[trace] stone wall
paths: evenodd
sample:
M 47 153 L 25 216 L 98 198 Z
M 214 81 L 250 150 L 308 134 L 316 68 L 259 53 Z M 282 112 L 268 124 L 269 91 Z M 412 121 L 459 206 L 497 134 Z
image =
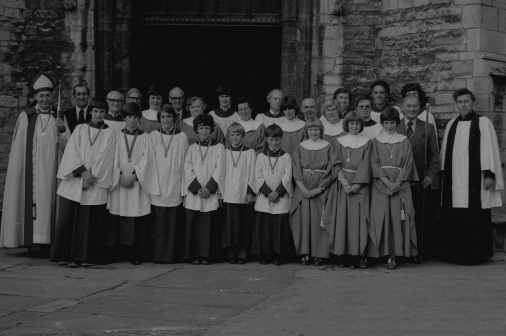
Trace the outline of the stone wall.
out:
M 362 0 L 323 1 L 321 8 L 321 28 L 324 39 L 321 57 L 320 74 L 323 84 L 322 93 L 325 97 L 334 92 L 337 87 L 343 85 L 352 89 L 354 93 L 364 92 L 375 79 L 383 78 L 391 84 L 393 93 L 397 95 L 403 85 L 409 82 L 419 81 L 432 98 L 431 111 L 437 114 L 438 126 L 443 129 L 448 120 L 453 116 L 453 105 L 451 93 L 454 89 L 466 86 L 478 94 L 478 111 L 483 112 L 490 112 L 491 93 L 491 78 L 487 72 L 487 62 L 484 58 L 484 48 L 494 49 L 495 54 L 504 58 L 506 43 L 499 44 L 493 42 L 500 35 L 503 40 L 506 26 L 499 18 L 506 18 L 505 1 L 496 0 Z M 484 42 L 489 35 L 489 43 Z
M 32 81 L 41 72 L 47 72 L 57 84 L 62 79 L 62 108 L 71 106 L 71 87 L 79 81 L 84 81 L 94 88 L 94 60 L 93 39 L 93 0 L 66 1 L 46 0 L 1 0 L 0 5 L 0 202 L 3 202 L 3 193 L 10 148 L 15 125 L 20 111 L 33 102 L 31 87 Z M 55 105 L 57 97 L 55 93 Z

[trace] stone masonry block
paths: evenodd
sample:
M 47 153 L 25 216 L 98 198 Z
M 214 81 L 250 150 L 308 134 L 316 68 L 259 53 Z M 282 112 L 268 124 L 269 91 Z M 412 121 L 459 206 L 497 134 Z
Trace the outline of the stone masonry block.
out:
M 477 77 L 471 78 L 467 80 L 467 85 L 466 87 L 470 89 L 473 93 L 478 94 L 489 94 L 492 90 L 492 83 L 491 79 L 488 75 L 487 77 Z
M 506 1 L 502 0 L 492 0 L 492 6 L 496 8 L 502 9 L 506 9 Z
M 437 92 L 439 93 L 435 93 L 433 96 L 435 100 L 435 104 L 438 105 L 449 104 L 453 104 L 453 100 L 452 93 L 450 92 Z
M 430 0 L 414 0 L 414 6 L 416 7 L 425 6 L 430 4 Z
M 473 71 L 473 61 L 471 60 L 467 60 L 465 61 L 461 61 L 453 62 L 452 65 L 452 71 L 456 74 L 472 73 Z
M 506 32 L 506 9 L 499 9 L 499 15 L 498 22 L 499 26 L 498 27 L 499 31 L 504 32 Z M 506 4 L 506 1 L 505 2 Z
M 397 36 L 397 28 L 395 27 L 385 27 L 387 28 L 383 28 L 379 33 L 379 36 L 382 37 L 393 37 Z
M 11 39 L 11 35 L 9 31 L 0 30 L 0 41 L 9 41 Z
M 483 53 L 481 52 L 464 52 L 459 55 L 460 60 L 464 60 L 479 59 L 483 57 Z
M 480 33 L 480 29 L 468 29 L 467 34 L 467 51 L 479 51 L 480 49 L 480 39 L 481 35 Z
M 481 59 L 477 59 L 472 61 L 473 63 L 473 76 L 477 77 L 486 76 L 490 73 L 490 68 L 488 64 L 485 60 Z
M 397 10 L 398 8 L 398 0 L 383 0 L 382 3 L 382 7 L 383 11 Z
M 464 28 L 475 28 L 480 27 L 481 23 L 481 6 L 479 5 L 468 5 L 463 7 L 462 22 L 463 29 Z
M 25 1 L 23 0 L 2 0 L 2 6 L 8 8 L 25 8 Z
M 452 3 L 453 0 L 430 0 L 430 3 L 433 4 L 447 4 Z
M 341 85 L 342 83 L 342 78 L 338 76 L 324 76 L 323 81 L 324 85 Z
M 488 2 L 490 5 L 492 0 L 454 0 L 454 4 L 457 5 L 463 5 L 476 4 L 480 4 L 484 3 L 484 1 Z
M 498 30 L 499 26 L 499 9 L 492 7 L 482 6 L 481 9 L 481 27 L 487 29 L 494 30 Z
M 504 55 L 506 52 L 506 33 L 502 32 L 486 30 L 482 29 L 480 32 L 480 50 L 483 51 L 495 53 Z
M 20 9 L 14 8 L 4 8 L 4 15 L 5 17 L 14 18 L 20 18 L 21 16 Z
M 448 53 L 444 53 L 442 54 L 436 55 L 436 60 L 444 62 L 449 62 L 456 61 L 460 58 L 459 57 L 457 54 Z
M 398 4 L 398 8 L 401 9 L 414 7 L 414 0 L 399 0 Z

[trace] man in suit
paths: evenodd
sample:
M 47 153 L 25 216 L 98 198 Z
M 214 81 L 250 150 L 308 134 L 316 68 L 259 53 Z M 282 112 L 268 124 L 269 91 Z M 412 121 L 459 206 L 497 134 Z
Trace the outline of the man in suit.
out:
M 416 118 L 421 111 L 419 98 L 415 95 L 409 95 L 404 98 L 402 108 L 405 117 L 398 126 L 398 133 L 406 135 L 410 141 L 416 168 L 419 177 L 419 181 L 413 182 L 411 186 L 413 202 L 415 209 L 415 219 L 417 235 L 419 255 L 429 255 L 434 244 L 434 240 L 431 231 L 430 223 L 433 223 L 435 218 L 430 218 L 434 213 L 434 208 L 428 204 L 431 200 L 430 193 L 431 188 L 437 188 L 436 177 L 439 170 L 439 154 L 436 135 L 433 126 L 427 127 L 426 122 Z M 422 260 L 417 258 L 413 262 L 419 262 Z M 424 207 L 424 196 L 425 198 L 425 210 Z
M 76 105 L 68 110 L 64 111 L 64 115 L 68 125 L 70 132 L 72 132 L 78 124 L 84 123 L 88 123 L 91 119 L 91 109 L 89 105 L 90 89 L 84 84 L 80 83 L 73 87 L 73 97 L 74 95 Z
M 173 87 L 169 92 L 169 101 L 172 106 L 176 112 L 176 113 L 178 117 L 178 122 L 182 120 L 191 116 L 189 111 L 185 110 L 184 106 L 185 94 L 183 90 L 179 87 Z

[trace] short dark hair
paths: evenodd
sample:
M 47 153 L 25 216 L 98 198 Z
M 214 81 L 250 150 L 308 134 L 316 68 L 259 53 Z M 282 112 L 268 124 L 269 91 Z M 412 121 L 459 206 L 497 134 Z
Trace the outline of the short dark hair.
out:
M 350 103 L 351 101 L 352 95 L 350 91 L 347 89 L 343 87 L 340 87 L 334 92 L 333 97 L 334 101 L 337 97 L 337 95 L 344 93 L 348 94 L 349 98 L 350 98 Z
M 221 84 L 217 87 L 216 92 L 216 94 L 219 95 L 225 95 L 232 96 L 232 88 L 227 84 Z
M 215 127 L 215 123 L 213 118 L 209 115 L 205 114 L 201 114 L 196 117 L 193 121 L 194 130 L 197 134 L 198 132 L 198 127 L 201 126 L 210 126 L 211 130 L 211 133 L 214 132 Z
M 385 90 L 388 96 L 389 93 L 390 95 L 390 87 L 388 83 L 386 81 L 382 80 L 378 80 L 374 82 L 370 85 L 371 92 L 375 86 L 382 86 Z
M 90 106 L 92 110 L 94 108 L 107 110 L 108 106 L 107 102 L 106 101 L 103 97 L 94 97 L 91 101 L 89 106 Z
M 91 92 L 88 86 L 84 83 L 79 83 L 75 85 L 74 86 L 72 90 L 73 95 L 75 98 L 76 92 L 76 88 L 81 87 L 85 87 L 87 91 L 87 92 L 89 96 Z
M 173 107 L 169 104 L 163 104 L 161 109 L 157 112 L 157 118 L 158 122 L 161 122 L 161 113 L 167 113 L 171 115 L 172 115 L 174 123 L 176 122 L 178 118 L 176 113 Z
M 251 110 L 252 108 L 252 101 L 250 97 L 245 96 L 241 96 L 237 98 L 235 102 L 235 107 L 236 111 L 238 109 L 238 105 L 241 104 L 248 103 L 248 107 L 249 106 Z
M 138 104 L 136 103 L 127 103 L 123 105 L 121 110 L 121 114 L 124 119 L 126 119 L 127 116 L 135 116 L 139 118 L 142 116 L 141 110 Z
M 476 98 L 474 94 L 469 89 L 465 88 L 462 88 L 455 90 L 452 95 L 455 102 L 456 102 L 458 97 L 461 96 L 466 95 L 470 95 L 472 101 L 475 102 L 476 100 Z
M 406 94 L 409 92 L 416 91 L 418 94 L 419 102 L 421 107 L 424 108 L 427 102 L 426 92 L 422 89 L 420 84 L 418 83 L 408 83 L 403 86 L 401 90 L 401 96 L 403 99 L 406 98 Z
M 360 122 L 361 127 L 360 128 L 360 132 L 362 132 L 365 126 L 365 123 L 363 118 L 355 111 L 349 111 L 345 116 L 343 122 L 343 129 L 345 132 L 349 132 L 349 123 L 353 121 L 358 122 Z
M 373 100 L 373 99 L 370 94 L 364 94 L 360 95 L 356 101 L 356 102 L 358 106 L 358 103 L 364 100 L 366 100 L 370 101 L 370 102 L 372 106 Z
M 295 98 L 290 96 L 285 96 L 282 101 L 280 109 L 280 113 L 281 111 L 282 113 L 286 110 L 290 109 L 294 109 L 296 113 L 296 116 L 299 112 L 299 108 L 297 102 Z
M 282 138 L 283 136 L 283 132 L 280 126 L 279 126 L 275 124 L 271 124 L 273 125 L 268 126 L 265 131 L 265 138 L 267 139 L 268 137 L 275 138 Z
M 397 126 L 398 125 L 400 124 L 400 116 L 399 112 L 396 108 L 392 107 L 388 107 L 382 111 L 380 115 L 380 122 L 382 125 L 384 121 L 395 121 Z

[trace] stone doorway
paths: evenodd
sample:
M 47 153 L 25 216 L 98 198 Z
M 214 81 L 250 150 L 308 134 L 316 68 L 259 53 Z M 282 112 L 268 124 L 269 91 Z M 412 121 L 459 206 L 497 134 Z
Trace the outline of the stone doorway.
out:
M 136 86 L 144 93 L 151 84 L 158 84 L 166 93 L 171 87 L 178 86 L 183 88 L 187 97 L 195 95 L 204 97 L 210 109 L 218 103 L 215 90 L 220 83 L 229 83 L 234 91 L 234 98 L 244 94 L 252 97 L 257 111 L 263 111 L 266 106 L 265 97 L 269 90 L 280 87 L 281 61 L 281 28 L 273 26 L 228 26 L 200 24 L 201 25 L 141 25 L 131 41 L 131 76 L 132 86 Z M 161 45 L 170 50 L 167 52 L 161 52 Z

